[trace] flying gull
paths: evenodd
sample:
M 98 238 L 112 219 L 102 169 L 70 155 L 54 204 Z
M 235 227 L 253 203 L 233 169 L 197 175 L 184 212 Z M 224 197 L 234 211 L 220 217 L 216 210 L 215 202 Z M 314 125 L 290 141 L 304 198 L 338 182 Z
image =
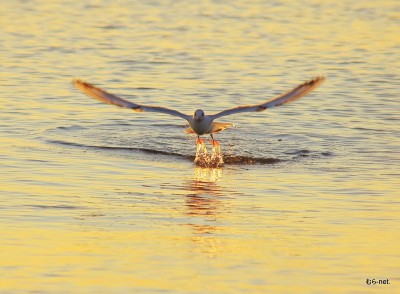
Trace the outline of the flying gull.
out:
M 213 146 L 218 143 L 214 140 L 213 134 L 221 131 L 232 125 L 232 123 L 226 123 L 216 122 L 215 120 L 224 116 L 246 112 L 257 112 L 261 111 L 290 102 L 304 96 L 321 84 L 325 78 L 320 76 L 315 77 L 315 78 L 301 84 L 291 90 L 263 103 L 254 105 L 241 106 L 225 110 L 212 115 L 205 115 L 204 111 L 200 109 L 196 110 L 193 115 L 187 115 L 176 110 L 158 106 L 147 106 L 131 102 L 112 94 L 81 80 L 73 80 L 73 85 L 84 93 L 93 98 L 102 102 L 115 105 L 121 107 L 131 109 L 137 112 L 156 112 L 179 117 L 185 120 L 189 123 L 189 128 L 185 129 L 187 133 L 193 133 L 197 134 L 196 144 L 202 142 L 200 138 L 201 135 L 210 134 Z

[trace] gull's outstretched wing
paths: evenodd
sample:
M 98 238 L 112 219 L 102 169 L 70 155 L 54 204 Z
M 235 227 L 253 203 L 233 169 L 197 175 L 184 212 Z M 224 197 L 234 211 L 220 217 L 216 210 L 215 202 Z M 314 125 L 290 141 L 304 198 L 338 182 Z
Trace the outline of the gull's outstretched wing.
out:
M 213 120 L 214 119 L 224 116 L 243 112 L 247 112 L 262 111 L 268 108 L 281 105 L 289 102 L 299 98 L 307 94 L 314 89 L 324 81 L 325 77 L 315 77 L 315 78 L 300 85 L 291 90 L 276 97 L 264 103 L 257 105 L 241 106 L 234 108 L 229 109 L 210 116 Z
M 100 101 L 108 104 L 112 104 L 120 107 L 127 108 L 131 109 L 138 112 L 157 112 L 177 116 L 189 121 L 192 117 L 182 113 L 178 111 L 162 107 L 154 106 L 147 106 L 141 105 L 125 100 L 107 92 L 97 87 L 96 87 L 89 83 L 79 80 L 73 80 L 73 85 L 84 93 L 93 98 Z

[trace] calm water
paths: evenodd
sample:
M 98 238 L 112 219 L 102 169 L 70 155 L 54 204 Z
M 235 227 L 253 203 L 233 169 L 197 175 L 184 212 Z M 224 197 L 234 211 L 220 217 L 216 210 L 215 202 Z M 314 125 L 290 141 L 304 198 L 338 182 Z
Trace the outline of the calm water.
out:
M 400 290 L 400 200 L 400 131 L 399 127 L 400 41 L 399 33 L 400 5 L 395 1 L 341 3 L 307 0 L 298 4 L 286 1 L 237 1 L 233 4 L 215 1 L 76 1 L 1 1 L 0 35 L 1 147 L 1 214 L 0 293 L 378 293 L 395 293 Z M 217 135 L 223 152 L 230 162 L 220 169 L 203 169 L 194 166 L 192 160 L 195 150 L 194 137 L 184 134 L 185 121 L 160 114 L 134 113 L 92 101 L 71 86 L 72 78 L 82 78 L 138 103 L 171 107 L 190 114 L 198 107 L 212 113 L 234 106 L 262 102 L 318 74 L 326 75 L 327 81 L 318 89 L 299 101 L 266 112 L 226 117 L 223 121 L 234 122 L 236 127 Z M 366 285 L 366 278 L 389 279 L 390 285 Z

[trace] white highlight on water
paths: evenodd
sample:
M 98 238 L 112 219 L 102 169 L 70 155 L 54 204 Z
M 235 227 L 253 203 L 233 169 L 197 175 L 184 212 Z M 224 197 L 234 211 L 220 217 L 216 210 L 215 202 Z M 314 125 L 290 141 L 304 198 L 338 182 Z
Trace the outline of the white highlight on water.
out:
M 213 168 L 222 166 L 224 162 L 223 161 L 223 156 L 220 149 L 220 145 L 218 142 L 214 141 L 210 141 L 212 145 L 211 153 L 209 154 L 208 154 L 206 146 L 204 144 L 204 140 L 201 139 L 196 141 L 196 155 L 194 161 L 195 164 L 202 167 L 213 167 Z

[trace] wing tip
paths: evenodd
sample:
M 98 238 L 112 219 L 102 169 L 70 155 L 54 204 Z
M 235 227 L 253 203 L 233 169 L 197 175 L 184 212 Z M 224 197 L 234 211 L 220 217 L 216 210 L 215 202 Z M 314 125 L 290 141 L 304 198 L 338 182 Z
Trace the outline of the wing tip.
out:
M 75 86 L 79 84 L 83 84 L 85 82 L 83 80 L 74 78 L 73 80 L 72 78 L 71 84 Z
M 305 93 L 303 94 L 306 94 L 317 87 L 326 80 L 325 76 L 321 76 L 316 76 L 313 78 L 309 80 L 304 82 L 294 89 L 304 89 Z
M 306 84 L 313 85 L 318 85 L 325 81 L 326 79 L 326 77 L 322 75 L 318 76 L 316 76 L 312 79 L 310 81 L 306 82 Z
M 83 80 L 79 79 L 73 79 L 71 82 L 73 86 L 79 89 L 82 88 L 94 88 L 94 86 L 87 82 Z

